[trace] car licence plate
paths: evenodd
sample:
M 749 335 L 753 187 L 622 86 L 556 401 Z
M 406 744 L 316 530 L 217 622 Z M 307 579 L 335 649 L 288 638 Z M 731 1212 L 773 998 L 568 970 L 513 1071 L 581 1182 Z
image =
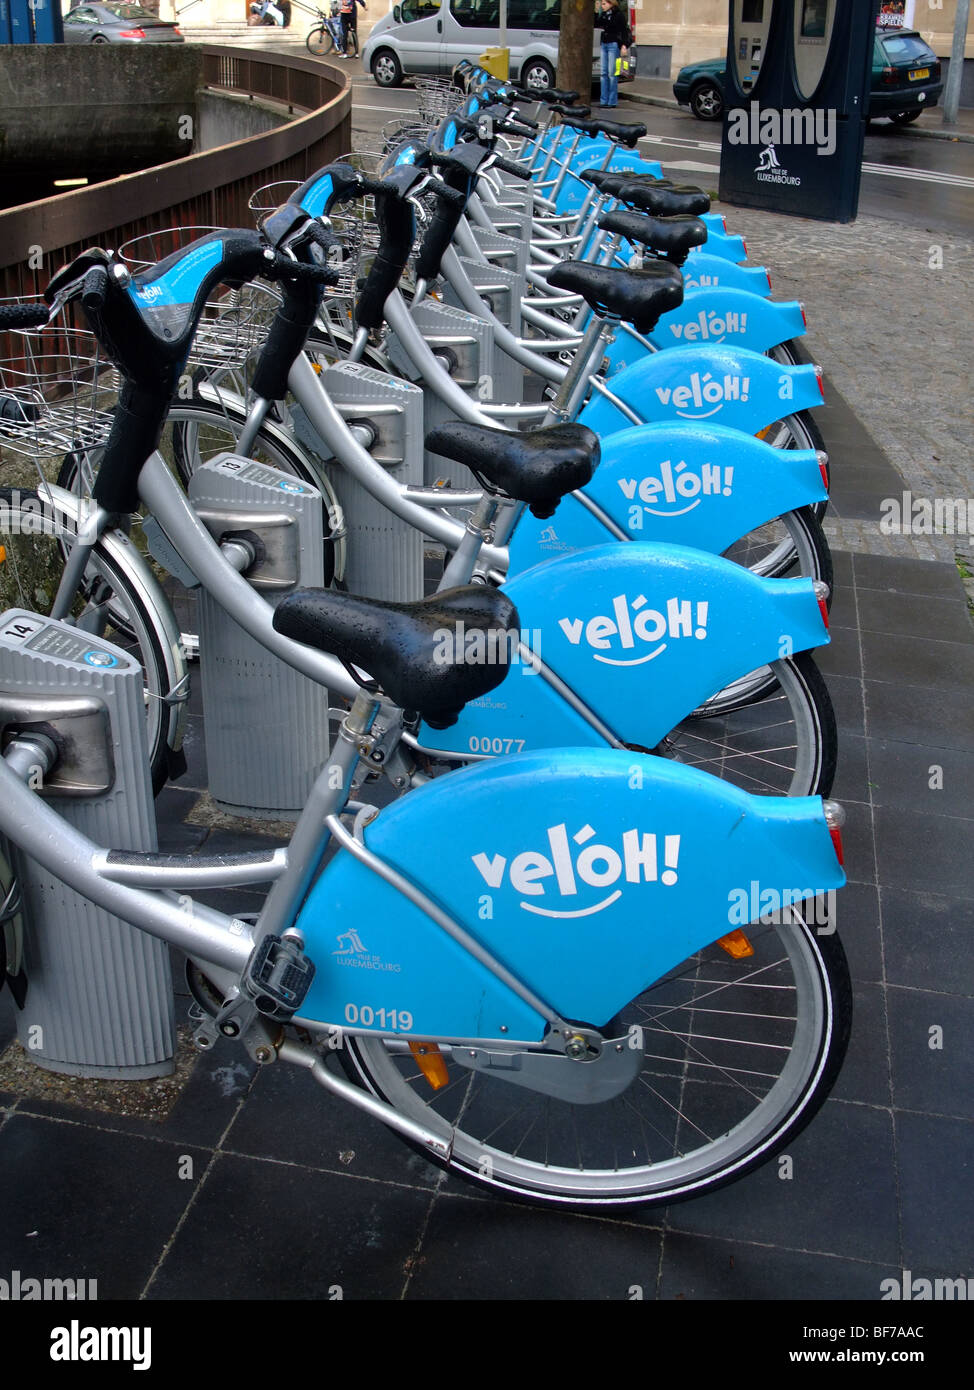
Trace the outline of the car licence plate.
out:
M 928 78 L 930 75 L 930 68 L 923 68 L 921 69 L 913 70 L 909 72 L 909 80 L 913 81 Z

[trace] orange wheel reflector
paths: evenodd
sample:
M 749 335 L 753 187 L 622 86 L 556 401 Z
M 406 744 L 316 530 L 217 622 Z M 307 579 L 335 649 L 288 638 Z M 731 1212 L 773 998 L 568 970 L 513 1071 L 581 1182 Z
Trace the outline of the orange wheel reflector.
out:
M 409 1041 L 409 1049 L 414 1059 L 433 1090 L 437 1090 L 447 1084 L 449 1078 L 447 1067 L 438 1046 L 434 1043 Z
M 767 438 L 774 426 L 769 426 L 757 433 L 755 437 L 762 440 Z
M 6 561 L 7 557 L 7 552 L 5 546 L 0 545 L 0 564 Z
M 323 370 L 323 365 L 319 362 L 312 363 L 312 368 L 316 375 L 320 375 Z
M 743 929 L 738 929 L 720 938 L 718 944 L 734 959 L 743 959 L 754 955 L 754 949 Z

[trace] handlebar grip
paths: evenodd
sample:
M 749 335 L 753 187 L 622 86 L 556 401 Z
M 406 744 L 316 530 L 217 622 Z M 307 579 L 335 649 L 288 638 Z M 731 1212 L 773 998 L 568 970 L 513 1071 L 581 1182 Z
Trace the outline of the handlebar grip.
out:
M 337 270 L 328 266 L 308 265 L 297 262 L 279 253 L 275 253 L 273 261 L 266 273 L 270 279 L 309 283 L 324 286 L 336 284 L 340 277 Z M 327 247 L 331 242 L 324 243 Z
M 496 157 L 493 162 L 493 166 L 499 170 L 525 181 L 530 181 L 532 177 L 531 171 L 513 162 L 500 157 Z
M 528 118 L 519 112 L 515 118 L 509 118 L 505 120 L 503 128 L 511 130 L 517 133 L 530 133 L 537 132 L 540 128 L 538 122 Z
M 49 321 L 49 309 L 43 305 L 21 303 L 17 304 L 0 305 L 0 330 L 15 329 L 25 329 L 45 326 Z
M 87 272 L 84 278 L 81 293 L 81 301 L 84 308 L 89 311 L 97 311 L 103 309 L 109 286 L 109 278 L 106 270 L 100 266 L 95 266 Z
M 461 191 L 454 189 L 443 183 L 431 183 L 430 190 L 435 197 L 452 206 L 462 209 L 466 206 L 467 198 Z

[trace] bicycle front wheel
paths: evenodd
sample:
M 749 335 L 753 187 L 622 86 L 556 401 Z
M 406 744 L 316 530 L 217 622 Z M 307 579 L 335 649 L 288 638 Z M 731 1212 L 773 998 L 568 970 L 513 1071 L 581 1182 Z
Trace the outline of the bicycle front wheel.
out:
M 325 26 L 321 26 L 310 31 L 306 39 L 306 45 L 310 53 L 315 56 L 322 57 L 326 56 L 333 51 L 334 43 L 332 36 Z
M 432 1092 L 404 1040 L 348 1036 L 341 1055 L 353 1080 L 452 1143 L 452 1155 L 441 1164 L 481 1186 L 532 1201 L 600 1208 L 630 1204 L 660 1205 L 704 1194 L 739 1178 L 780 1151 L 804 1128 L 828 1095 L 847 1047 L 851 1017 L 851 988 L 844 954 L 837 938 L 818 934 L 795 909 L 787 908 L 778 923 L 746 929 L 754 955 L 736 961 L 717 943 L 688 959 L 632 1001 L 603 1031 L 642 1050 L 642 1067 L 623 1093 L 606 1102 L 579 1105 L 509 1084 L 495 1072 L 473 1071 L 458 1061 L 462 1050 L 439 1045 L 448 1073 L 448 1084 Z
M 170 754 L 180 750 L 188 679 L 185 663 L 162 609 L 166 601 L 149 575 L 139 575 L 137 565 L 125 559 L 131 544 L 121 533 L 110 533 L 96 544 L 66 619 L 93 637 L 119 647 L 138 660 L 143 669 L 148 753 L 153 789 L 158 794 L 168 777 Z M 47 617 L 51 612 L 66 560 L 76 538 L 78 511 L 29 489 L 0 488 L 0 508 L 4 512 L 3 558 L 0 564 L 0 612 L 18 606 Z

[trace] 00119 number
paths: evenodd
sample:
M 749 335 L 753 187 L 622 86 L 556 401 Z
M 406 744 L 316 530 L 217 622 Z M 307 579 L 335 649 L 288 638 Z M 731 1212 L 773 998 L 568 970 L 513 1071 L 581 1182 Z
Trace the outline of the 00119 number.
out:
M 352 1026 L 357 1024 L 367 1028 L 373 1026 L 390 1031 L 410 1031 L 413 1026 L 413 1017 L 410 1011 L 391 1009 L 374 1009 L 368 1005 L 359 1006 L 350 1003 L 345 1006 L 345 1021 Z

